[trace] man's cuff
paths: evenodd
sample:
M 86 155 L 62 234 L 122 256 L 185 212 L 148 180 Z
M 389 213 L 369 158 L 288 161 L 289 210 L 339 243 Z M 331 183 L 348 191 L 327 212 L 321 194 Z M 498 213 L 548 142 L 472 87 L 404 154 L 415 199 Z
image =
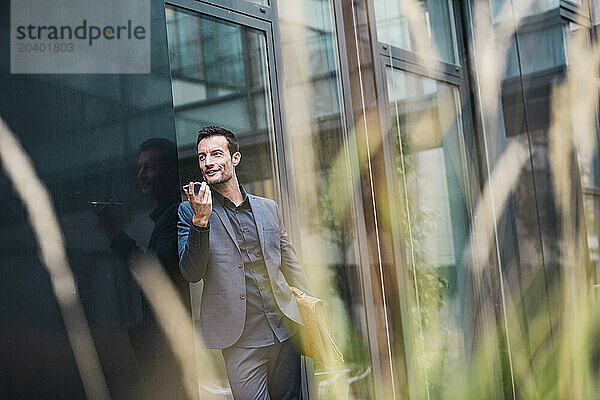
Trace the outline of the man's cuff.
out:
M 192 224 L 190 230 L 188 242 L 191 248 L 196 248 L 200 247 L 203 241 L 208 241 L 208 237 L 210 232 L 210 223 L 205 227 L 196 226 Z
M 206 232 L 210 230 L 210 222 L 209 220 L 206 227 L 198 226 L 197 226 L 192 223 L 191 225 L 192 229 L 193 229 L 199 232 Z

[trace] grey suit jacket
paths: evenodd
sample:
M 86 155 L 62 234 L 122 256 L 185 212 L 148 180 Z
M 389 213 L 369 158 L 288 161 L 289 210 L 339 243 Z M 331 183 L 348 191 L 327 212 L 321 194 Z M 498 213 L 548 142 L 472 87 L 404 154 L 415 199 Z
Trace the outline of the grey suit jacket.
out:
M 244 327 L 246 307 L 246 287 L 241 254 L 229 219 L 221 204 L 217 201 L 212 202 L 213 210 L 209 218 L 209 231 L 202 233 L 201 229 L 192 224 L 193 213 L 190 205 L 187 201 L 179 205 L 178 242 L 180 269 L 186 281 L 197 282 L 204 279 L 204 287 L 201 304 L 199 329 L 206 347 L 210 348 L 221 349 L 231 346 L 240 338 Z M 283 223 L 280 211 L 275 201 L 248 194 L 259 236 L 260 243 L 273 293 L 278 307 L 285 316 L 298 324 L 302 324 L 301 314 L 289 285 L 295 286 L 308 293 L 312 293 L 311 289 Z

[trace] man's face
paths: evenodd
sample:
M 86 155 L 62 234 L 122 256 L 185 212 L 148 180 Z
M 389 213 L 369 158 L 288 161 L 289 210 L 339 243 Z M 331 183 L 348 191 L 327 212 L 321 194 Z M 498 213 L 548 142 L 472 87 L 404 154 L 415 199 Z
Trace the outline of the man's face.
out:
M 138 171 L 137 178 L 140 184 L 141 190 L 144 195 L 149 195 L 160 196 L 167 185 L 167 172 L 160 152 L 156 150 L 142 151 L 138 158 Z
M 199 167 L 206 181 L 210 185 L 214 185 L 227 182 L 235 175 L 235 168 L 239 163 L 241 155 L 238 151 L 230 156 L 227 139 L 224 136 L 216 135 L 202 139 L 198 145 L 198 155 Z

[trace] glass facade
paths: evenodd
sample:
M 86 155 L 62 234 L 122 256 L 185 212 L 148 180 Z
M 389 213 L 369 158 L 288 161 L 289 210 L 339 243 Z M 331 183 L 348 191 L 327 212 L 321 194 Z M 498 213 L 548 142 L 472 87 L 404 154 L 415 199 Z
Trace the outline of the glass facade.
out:
M 189 289 L 179 272 L 177 263 L 176 210 L 180 199 L 175 147 L 174 123 L 163 4 L 152 3 L 152 73 L 144 75 L 57 74 L 29 75 L 9 74 L 9 57 L 3 57 L 0 85 L 3 100 L 1 118 L 20 143 L 35 173 L 29 176 L 27 160 L 11 174 L 7 168 L 0 174 L 2 206 L 0 236 L 2 244 L 0 273 L 2 277 L 0 397 L 17 399 L 36 398 L 195 398 L 183 369 L 194 369 L 193 359 L 181 362 L 172 339 L 178 336 L 182 347 L 191 347 L 191 324 L 185 324 L 185 303 L 189 304 Z M 173 316 L 184 316 L 177 332 L 165 332 L 163 315 L 155 314 L 152 296 L 138 278 L 147 276 L 148 271 L 137 266 L 147 256 L 149 265 L 159 261 L 159 275 L 165 277 L 161 298 Z M 29 200 L 19 195 L 19 189 L 34 176 L 31 184 L 40 189 Z M 9 7 L 5 1 L 2 8 L 3 43 L 8 43 Z M 3 159 L 20 151 L 3 140 Z M 51 200 L 48 214 L 40 213 L 44 208 L 44 186 Z M 63 248 L 68 264 L 54 261 Z M 55 219 L 60 231 L 55 235 L 50 227 Z M 44 253 L 44 246 L 49 246 L 53 254 Z M 69 281 L 75 282 L 73 290 L 68 292 Z
M 186 283 L 179 270 L 177 248 L 177 209 L 183 198 L 182 185 L 201 179 L 197 155 L 197 131 L 210 124 L 225 127 L 238 135 L 242 159 L 235 172 L 247 192 L 275 200 L 311 285 L 327 307 L 330 332 L 346 361 L 338 368 L 328 368 L 302 357 L 303 399 L 597 398 L 599 377 L 597 333 L 600 274 L 600 168 L 597 109 L 598 101 L 597 1 L 517 0 L 295 0 L 151 0 L 151 63 L 149 74 L 12 74 L 7 56 L 0 63 L 0 162 L 0 221 L 0 398 L 233 399 L 221 351 L 204 349 L 198 329 L 205 283 Z M 16 31 L 9 18 L 16 4 L 2 3 L 0 15 L 6 55 Z

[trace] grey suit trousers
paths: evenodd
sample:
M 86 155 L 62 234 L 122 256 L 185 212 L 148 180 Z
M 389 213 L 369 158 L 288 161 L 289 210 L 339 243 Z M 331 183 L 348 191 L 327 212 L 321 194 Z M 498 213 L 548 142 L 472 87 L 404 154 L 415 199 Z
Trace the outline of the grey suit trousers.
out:
M 301 360 L 295 336 L 289 339 L 269 346 L 256 348 L 229 347 L 222 350 L 225 362 L 231 389 L 235 400 L 298 400 L 302 399 L 301 390 Z

